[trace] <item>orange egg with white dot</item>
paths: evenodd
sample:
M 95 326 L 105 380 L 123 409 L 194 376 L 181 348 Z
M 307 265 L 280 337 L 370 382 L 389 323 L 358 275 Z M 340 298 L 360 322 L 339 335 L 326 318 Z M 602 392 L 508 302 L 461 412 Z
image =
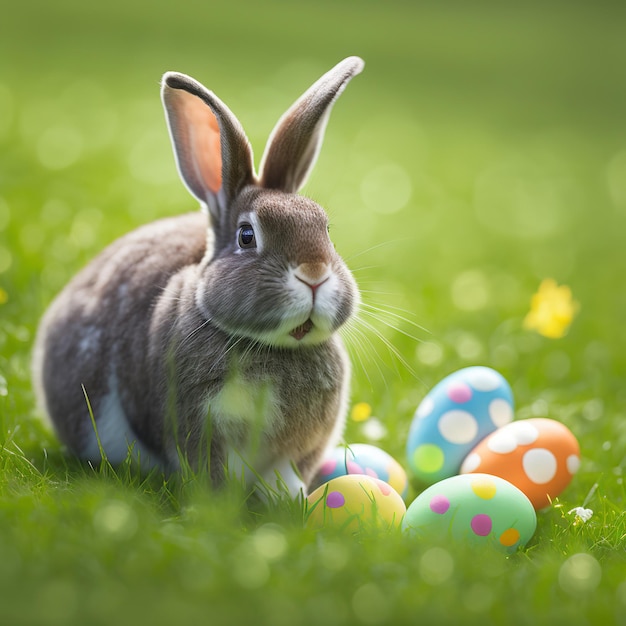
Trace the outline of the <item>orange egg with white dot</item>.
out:
M 555 420 L 544 418 L 532 418 L 513 422 L 500 428 L 481 441 L 464 460 L 461 466 L 461 473 L 485 473 L 501 477 L 513 484 L 525 494 L 537 510 L 545 507 L 567 487 L 580 466 L 580 449 L 577 439 L 565 425 Z

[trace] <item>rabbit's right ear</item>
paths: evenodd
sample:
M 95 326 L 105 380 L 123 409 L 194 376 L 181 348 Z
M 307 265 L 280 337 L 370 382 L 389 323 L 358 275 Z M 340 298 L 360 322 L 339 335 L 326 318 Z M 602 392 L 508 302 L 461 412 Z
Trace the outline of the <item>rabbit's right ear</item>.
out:
M 255 182 L 252 152 L 249 142 L 241 125 L 235 116 L 217 96 L 193 79 L 181 73 L 169 72 L 164 75 L 162 82 L 162 98 L 179 173 L 187 188 L 209 211 L 216 225 L 224 223 L 227 208 L 243 186 Z
M 261 187 L 295 193 L 303 186 L 317 158 L 330 112 L 335 102 L 350 80 L 362 71 L 364 63 L 361 58 L 353 56 L 345 59 L 325 74 L 304 93 L 288 110 L 281 118 L 271 133 L 262 158 L 260 168 Z

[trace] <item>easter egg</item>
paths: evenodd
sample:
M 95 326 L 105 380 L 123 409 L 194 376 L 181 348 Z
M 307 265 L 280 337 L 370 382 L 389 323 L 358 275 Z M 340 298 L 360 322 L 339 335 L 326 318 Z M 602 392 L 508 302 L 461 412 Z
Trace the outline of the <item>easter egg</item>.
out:
M 568 428 L 560 422 L 545 418 L 531 418 L 509 424 L 495 431 L 478 444 L 466 458 L 461 467 L 461 473 L 476 472 L 494 474 L 507 480 L 524 492 L 536 509 L 544 508 L 567 487 L 580 465 L 580 451 L 578 441 Z
M 537 520 L 535 510 L 527 497 L 516 487 L 502 478 L 485 474 L 468 474 L 450 477 L 431 485 L 416 498 L 408 508 L 402 524 L 403 531 L 419 538 L 462 544 L 494 547 L 509 554 L 525 545 L 535 532 Z
M 306 498 L 306 527 L 321 529 L 327 527 L 354 532 L 365 529 L 388 529 L 399 527 L 406 510 L 406 506 L 401 496 L 387 483 L 379 479 L 364 475 L 351 474 L 337 477 L 320 486 Z
M 398 461 L 382 449 L 370 444 L 362 443 L 356 443 L 345 446 L 340 446 L 331 451 L 324 459 L 312 484 L 314 488 L 332 479 L 342 475 L 357 474 L 366 475 L 383 480 L 392 486 L 404 499 L 408 494 L 408 481 L 407 474 Z
M 487 367 L 475 366 L 456 371 L 441 381 L 427 394 L 418 407 L 410 427 L 406 450 L 409 468 L 418 479 L 428 485 L 459 473 L 460 466 L 467 455 L 485 436 L 513 420 L 513 396 L 507 381 L 497 372 Z

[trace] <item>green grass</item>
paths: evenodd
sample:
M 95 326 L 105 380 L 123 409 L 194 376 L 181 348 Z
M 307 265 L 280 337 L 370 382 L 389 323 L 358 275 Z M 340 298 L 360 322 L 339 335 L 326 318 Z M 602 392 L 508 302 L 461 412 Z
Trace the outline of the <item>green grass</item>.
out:
M 611 2 L 443 3 L 376 2 L 242 3 L 228 7 L 196 3 L 83 3 L 61 0 L 4 8 L 0 28 L 0 434 L 0 621 L 4 624 L 256 623 L 261 624 L 626 624 L 626 520 L 623 475 L 626 464 L 626 292 L 623 277 L 626 260 L 626 106 L 624 7 Z M 243 121 L 258 156 L 276 118 L 318 75 L 349 53 L 363 55 L 367 67 L 336 104 L 318 165 L 305 191 L 329 209 L 334 240 L 358 278 L 367 302 L 402 314 L 390 327 L 370 318 L 360 345 L 354 345 L 353 402 L 367 401 L 386 428 L 378 444 L 404 463 L 405 436 L 418 401 L 445 375 L 466 365 L 483 364 L 499 370 L 513 385 L 517 417 L 546 416 L 563 421 L 581 441 L 582 469 L 552 507 L 539 513 L 538 530 L 525 550 L 511 557 L 415 542 L 397 533 L 348 537 L 305 529 L 299 504 L 254 505 L 237 486 L 222 494 L 212 493 L 202 475 L 136 477 L 126 468 L 88 468 L 68 458 L 38 416 L 29 377 L 30 350 L 38 320 L 48 302 L 73 273 L 115 237 L 151 219 L 192 209 L 194 204 L 177 179 L 158 97 L 158 81 L 165 69 L 188 72 L 216 91 Z M 566 337 L 553 341 L 521 328 L 532 295 L 545 276 L 570 286 L 581 309 Z M 577 523 L 568 511 L 584 503 L 595 512 L 587 523 Z M 363 441 L 362 424 L 349 423 L 346 440 Z M 378 333 L 395 347 L 401 358 L 392 355 Z

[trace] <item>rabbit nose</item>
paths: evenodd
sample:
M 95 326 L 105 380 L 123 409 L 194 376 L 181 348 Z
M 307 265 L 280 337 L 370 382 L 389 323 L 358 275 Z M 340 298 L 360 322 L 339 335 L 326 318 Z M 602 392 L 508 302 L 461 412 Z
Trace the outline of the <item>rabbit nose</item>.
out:
M 324 263 L 301 263 L 295 270 L 295 276 L 296 278 L 310 287 L 314 294 L 319 286 L 328 280 L 330 276 L 330 271 L 328 265 Z

